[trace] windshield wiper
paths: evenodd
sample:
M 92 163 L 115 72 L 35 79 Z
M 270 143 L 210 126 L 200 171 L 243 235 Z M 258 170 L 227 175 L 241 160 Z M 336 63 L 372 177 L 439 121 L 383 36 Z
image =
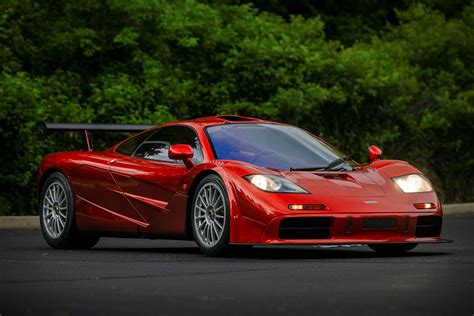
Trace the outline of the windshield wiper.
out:
M 314 167 L 309 167 L 295 168 L 291 167 L 290 170 L 291 171 L 308 171 L 323 170 L 327 167 L 324 166 L 312 166 Z
M 327 170 L 334 170 L 334 168 L 346 162 L 347 161 L 352 160 L 351 157 L 347 156 L 343 156 L 343 157 L 338 158 L 334 160 L 325 167 L 322 169 Z
M 323 170 L 327 171 L 332 170 L 338 170 L 339 168 L 336 169 L 334 168 L 348 161 L 353 159 L 352 158 L 348 156 L 344 156 L 339 158 L 338 158 L 331 162 L 326 166 L 317 166 L 307 167 L 295 168 L 291 167 L 289 171 L 312 171 Z

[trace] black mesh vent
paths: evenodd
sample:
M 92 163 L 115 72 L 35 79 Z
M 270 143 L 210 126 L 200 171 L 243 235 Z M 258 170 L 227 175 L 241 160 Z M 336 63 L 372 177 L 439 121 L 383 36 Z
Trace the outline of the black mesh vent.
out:
M 439 216 L 419 216 L 417 219 L 416 231 L 415 235 L 417 236 L 415 237 L 437 237 L 441 234 L 442 218 Z
M 331 229 L 333 218 L 329 217 L 311 217 L 309 218 L 288 218 L 284 219 L 280 222 L 279 239 L 327 239 L 330 237 Z
M 365 220 L 364 218 L 362 225 L 363 229 L 371 230 L 384 229 L 391 229 L 396 228 L 397 222 L 395 218 L 366 218 Z

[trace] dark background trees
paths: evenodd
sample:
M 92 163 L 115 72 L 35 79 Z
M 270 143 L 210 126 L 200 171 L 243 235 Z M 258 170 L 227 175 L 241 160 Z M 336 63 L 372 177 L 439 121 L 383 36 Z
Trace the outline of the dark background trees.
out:
M 381 1 L 377 0 L 342 1 L 275 0 L 245 1 L 220 0 L 192 1 L 111 0 L 107 1 L 53 1 L 5 0 L 0 3 L 0 164 L 0 214 L 26 214 L 34 212 L 34 174 L 41 157 L 50 152 L 78 147 L 78 140 L 72 135 L 59 135 L 42 142 L 36 140 L 34 129 L 36 121 L 124 123 L 156 123 L 224 113 L 247 115 L 295 124 L 322 136 L 361 162 L 367 161 L 367 145 L 376 144 L 384 149 L 385 157 L 407 160 L 419 167 L 429 175 L 445 202 L 474 201 L 473 151 L 474 93 L 474 2 L 458 0 Z M 97 144 L 114 140 L 109 138 Z

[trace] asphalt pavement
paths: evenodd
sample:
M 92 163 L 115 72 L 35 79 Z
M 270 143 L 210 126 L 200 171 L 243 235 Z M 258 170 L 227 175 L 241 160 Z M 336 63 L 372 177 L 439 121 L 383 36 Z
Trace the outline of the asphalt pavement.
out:
M 116 315 L 133 313 L 137 315 L 248 315 L 252 314 L 325 315 L 474 315 L 474 216 L 446 216 L 443 237 L 453 239 L 455 243 L 421 245 L 404 256 L 380 256 L 363 246 L 329 248 L 313 247 L 258 248 L 221 258 L 209 258 L 201 255 L 193 242 L 156 240 L 141 240 L 104 238 L 92 250 L 68 251 L 50 249 L 43 240 L 39 230 L 0 230 L 0 316 L 32 314 L 37 315 Z

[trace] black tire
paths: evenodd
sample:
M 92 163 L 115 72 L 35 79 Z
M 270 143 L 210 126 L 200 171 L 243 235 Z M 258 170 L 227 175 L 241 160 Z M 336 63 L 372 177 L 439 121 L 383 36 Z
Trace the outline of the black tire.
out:
M 192 231 L 194 239 L 202 253 L 208 256 L 216 256 L 224 254 L 229 249 L 230 227 L 230 205 L 227 192 L 223 182 L 219 176 L 212 174 L 202 179 L 196 189 L 194 194 L 190 212 L 191 223 Z M 205 242 L 202 238 L 202 233 L 198 232 L 198 230 L 195 213 L 195 209 L 199 194 L 205 186 L 209 186 L 209 184 L 217 186 L 222 194 L 223 202 L 225 206 L 222 214 L 224 214 L 223 230 L 219 240 L 215 244 L 210 246 L 205 244 Z
M 66 177 L 61 172 L 53 172 L 46 180 L 41 188 L 39 203 L 39 209 L 41 229 L 43 235 L 46 241 L 52 248 L 59 249 L 89 249 L 96 245 L 100 238 L 99 236 L 81 234 L 78 230 L 76 224 L 74 196 Z M 64 225 L 61 231 L 57 229 L 58 233 L 55 237 L 49 223 L 50 214 L 46 215 L 48 211 L 53 212 L 50 206 L 51 196 L 46 197 L 47 190 L 54 187 L 59 188 L 58 199 L 65 200 L 65 213 L 60 215 Z M 55 216 L 59 218 L 59 210 L 55 204 Z
M 399 244 L 368 244 L 368 247 L 377 252 L 377 253 L 386 254 L 402 254 L 415 248 L 418 245 L 415 243 L 403 243 Z

